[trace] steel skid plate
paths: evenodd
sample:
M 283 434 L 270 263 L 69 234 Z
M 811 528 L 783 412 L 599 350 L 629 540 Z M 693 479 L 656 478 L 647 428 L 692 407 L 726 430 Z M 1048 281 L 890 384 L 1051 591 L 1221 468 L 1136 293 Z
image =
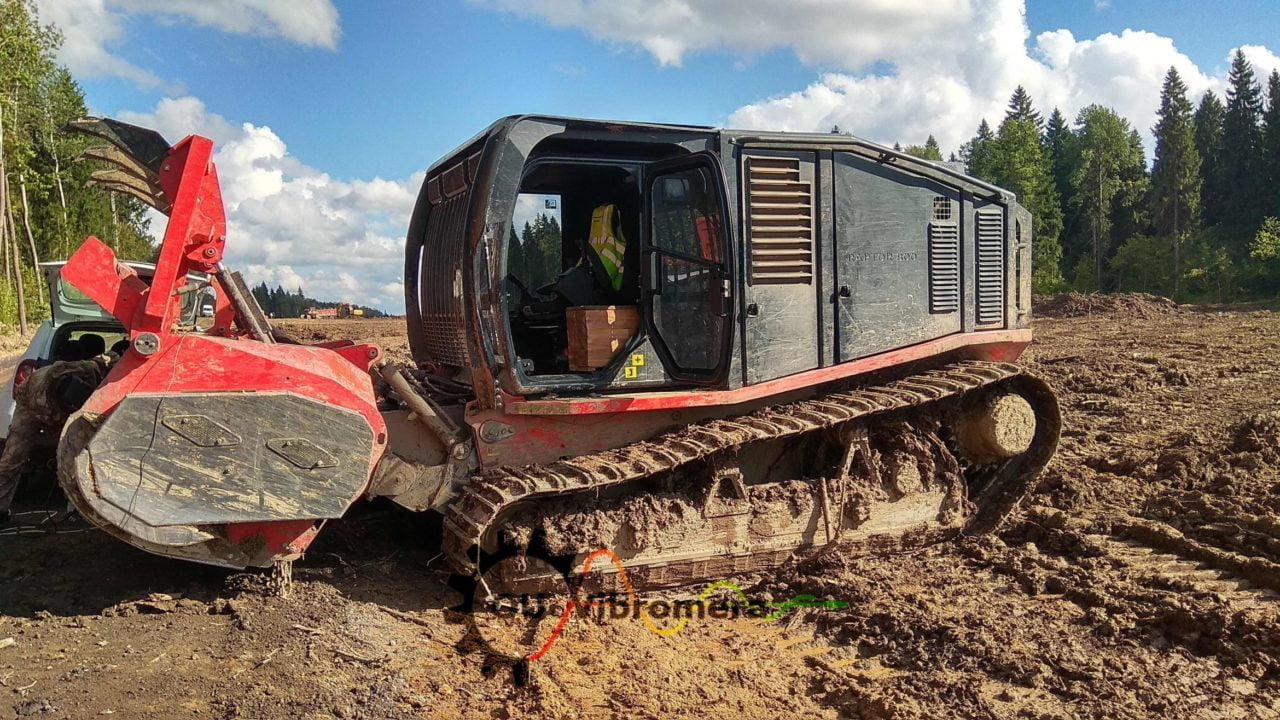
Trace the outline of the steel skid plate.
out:
M 87 447 L 93 468 L 93 494 L 133 519 L 152 527 L 338 518 L 367 482 L 373 435 L 367 421 L 358 413 L 284 392 L 214 392 L 165 395 L 137 394 L 123 398 Z

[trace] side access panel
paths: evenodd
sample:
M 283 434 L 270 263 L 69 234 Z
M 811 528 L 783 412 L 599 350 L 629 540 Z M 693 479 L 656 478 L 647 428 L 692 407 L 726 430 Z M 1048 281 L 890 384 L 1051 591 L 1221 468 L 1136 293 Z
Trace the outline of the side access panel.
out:
M 821 365 L 820 319 L 818 301 L 819 189 L 816 180 L 815 151 L 748 150 L 741 157 L 742 194 L 741 199 L 745 273 L 744 322 L 744 360 L 747 384 L 753 384 L 817 368 Z
M 847 152 L 835 152 L 834 157 L 835 215 L 835 291 L 836 316 L 834 346 L 839 363 L 934 339 L 961 331 L 965 288 L 965 227 L 959 190 Z

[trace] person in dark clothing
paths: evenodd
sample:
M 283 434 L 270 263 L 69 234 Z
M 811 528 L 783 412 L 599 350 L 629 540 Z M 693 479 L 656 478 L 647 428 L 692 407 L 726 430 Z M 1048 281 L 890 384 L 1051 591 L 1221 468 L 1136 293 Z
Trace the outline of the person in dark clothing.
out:
M 57 361 L 38 369 L 17 389 L 15 412 L 0 461 L 0 523 L 10 518 L 10 509 L 24 467 L 42 431 L 59 432 L 69 416 L 78 410 L 99 386 L 116 359 L 114 355 L 99 355 L 91 359 L 68 361 Z
M 85 333 L 79 338 L 80 348 L 80 356 L 72 359 L 81 360 L 91 359 L 105 353 L 106 349 L 105 339 L 100 335 L 92 333 Z

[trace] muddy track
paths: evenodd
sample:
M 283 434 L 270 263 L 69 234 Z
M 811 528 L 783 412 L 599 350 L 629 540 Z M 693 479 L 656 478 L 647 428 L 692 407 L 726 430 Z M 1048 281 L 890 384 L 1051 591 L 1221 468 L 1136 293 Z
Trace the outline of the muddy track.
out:
M 736 453 L 745 446 L 800 436 L 857 422 L 873 424 L 895 412 L 914 410 L 960 399 L 991 388 L 1006 387 L 1036 402 L 1039 429 L 1034 447 L 1023 456 L 983 469 L 986 477 L 978 511 L 966 524 L 931 533 L 908 533 L 909 537 L 868 539 L 867 547 L 878 552 L 905 551 L 953 537 L 962 529 L 974 533 L 987 532 L 997 525 L 1024 495 L 1056 447 L 1060 421 L 1058 409 L 1044 383 L 1023 374 L 1016 365 L 969 361 L 953 363 L 922 373 L 754 412 L 748 415 L 698 424 L 635 445 L 537 467 L 495 469 L 473 478 L 451 504 L 445 519 L 444 551 L 459 572 L 474 571 L 473 554 L 508 509 L 526 500 L 550 496 L 589 495 L 603 488 L 646 479 L 722 453 Z M 641 588 L 714 581 L 723 575 L 764 570 L 778 565 L 793 551 L 789 550 L 728 555 L 719 547 L 708 547 L 703 555 L 689 551 L 677 559 L 662 558 L 655 568 L 633 567 L 632 582 Z

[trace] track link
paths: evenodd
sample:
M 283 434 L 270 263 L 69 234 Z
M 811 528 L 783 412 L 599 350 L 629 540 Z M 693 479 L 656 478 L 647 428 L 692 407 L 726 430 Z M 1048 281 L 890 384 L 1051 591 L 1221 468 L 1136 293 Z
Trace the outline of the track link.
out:
M 474 476 L 451 504 L 445 517 L 443 550 L 456 569 L 468 575 L 477 571 L 476 550 L 496 520 L 510 506 L 528 499 L 588 491 L 650 477 L 751 443 L 786 438 L 897 410 L 913 408 L 960 396 L 1017 378 L 1034 384 L 1033 390 L 1051 403 L 1044 430 L 1052 440 L 1005 464 L 1018 464 L 1017 478 L 1024 481 L 991 488 L 992 496 L 969 525 L 983 531 L 999 522 L 1024 494 L 1025 486 L 1054 454 L 1060 421 L 1052 394 L 1043 383 L 1025 374 L 1017 365 L 982 361 L 961 361 L 895 380 L 763 409 L 746 415 L 702 422 L 621 448 L 585 455 L 541 466 L 492 468 Z

